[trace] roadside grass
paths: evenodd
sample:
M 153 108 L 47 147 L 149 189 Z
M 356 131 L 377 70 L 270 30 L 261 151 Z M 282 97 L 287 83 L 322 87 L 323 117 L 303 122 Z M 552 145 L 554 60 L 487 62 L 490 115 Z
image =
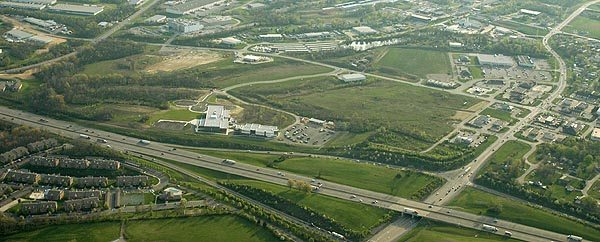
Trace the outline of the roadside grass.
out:
M 529 109 L 521 108 L 520 109 L 521 111 L 515 116 L 518 118 L 523 118 L 530 114 L 531 111 Z
M 379 220 L 385 216 L 388 212 L 387 210 L 361 203 L 344 200 L 315 193 L 307 193 L 283 186 L 260 181 L 250 180 L 238 180 L 232 182 L 239 184 L 266 190 L 297 203 L 298 205 L 305 206 L 313 210 L 318 211 L 332 218 L 336 221 L 351 229 L 359 231 L 363 231 L 379 224 Z
M 569 32 L 576 33 L 587 36 L 593 38 L 600 39 L 600 20 L 589 18 L 581 15 L 577 17 L 568 25 L 567 30 Z
M 518 120 L 512 117 L 510 112 L 502 110 L 491 108 L 487 108 L 481 112 L 481 115 L 489 115 L 494 118 L 496 118 L 509 123 L 509 125 L 512 125 L 518 121 Z
M 100 242 L 112 241 L 119 238 L 120 222 L 100 222 L 96 223 L 84 223 L 60 225 L 52 225 L 31 231 L 22 232 L 15 234 L 4 236 L 0 238 L 0 241 L 10 242 L 25 241 L 44 241 L 48 242 L 53 241 L 65 241 Z
M 515 22 L 505 21 L 497 21 L 496 24 L 502 27 L 504 27 L 515 30 L 524 34 L 531 35 L 537 35 L 541 36 L 547 34 L 548 30 L 547 29 L 539 28 L 534 27 L 519 23 Z
M 221 241 L 225 242 L 232 241 L 246 241 L 250 242 L 279 241 L 271 232 L 251 222 L 239 217 L 232 215 L 216 215 L 214 216 L 208 216 L 181 218 L 158 219 L 148 220 L 132 220 L 127 222 L 125 226 L 125 235 L 128 241 L 134 242 L 139 241 L 188 241 L 192 240 L 197 241 Z
M 339 160 L 335 159 L 308 157 L 291 157 L 281 162 L 272 162 L 280 157 L 276 155 L 244 153 L 224 151 L 192 150 L 199 153 L 225 159 L 232 159 L 237 161 L 254 165 L 266 167 L 270 164 L 274 168 L 319 179 L 364 189 L 393 195 L 408 198 L 415 196 L 422 196 L 419 191 L 427 186 L 440 185 L 442 184 L 441 180 L 432 176 L 420 173 L 363 163 L 359 163 L 344 159 Z
M 418 242 L 433 241 L 456 242 L 481 242 L 504 241 L 510 242 L 519 240 L 512 239 L 482 231 L 460 227 L 440 222 L 436 222 L 429 220 L 422 220 L 415 228 L 409 231 L 396 242 Z
M 532 207 L 519 201 L 494 195 L 474 188 L 467 187 L 464 191 L 457 196 L 449 205 L 474 214 L 481 214 L 530 226 L 565 234 L 572 234 L 584 237 L 586 239 L 594 241 L 600 241 L 600 230 L 591 227 L 541 209 Z M 500 208 L 500 213 L 495 213 L 490 210 L 488 210 L 493 207 Z
M 179 108 L 175 108 L 173 109 L 166 110 L 164 111 L 160 111 L 152 114 L 150 117 L 146 122 L 146 124 L 151 125 L 158 121 L 162 119 L 167 120 L 189 121 L 193 119 L 199 118 L 201 115 L 201 113 L 197 113 L 189 111 L 188 109 Z
M 355 133 L 353 133 L 345 131 L 339 131 L 335 134 L 334 138 L 329 141 L 325 144 L 325 147 L 340 147 L 359 143 L 365 140 L 371 135 L 375 132 Z
M 339 122 L 352 126 L 358 126 L 367 129 L 358 134 L 363 134 L 371 132 L 383 139 L 383 133 L 388 133 L 385 143 L 388 146 L 398 147 L 409 150 L 417 150 L 424 149 L 452 130 L 451 123 L 457 111 L 465 110 L 478 103 L 478 99 L 469 97 L 449 94 L 445 92 L 393 82 L 377 80 L 370 80 L 360 85 L 348 85 L 334 79 L 315 78 L 301 82 L 294 82 L 263 85 L 255 85 L 236 89 L 234 95 L 251 101 L 274 106 L 304 116 Z M 352 141 L 356 143 L 364 141 L 369 135 L 354 136 Z M 383 126 L 388 130 L 376 130 Z M 427 137 L 426 140 L 413 137 Z M 383 141 L 374 140 L 375 143 Z
M 341 223 L 347 227 L 359 230 L 363 230 L 379 223 L 379 221 L 388 211 L 384 209 L 373 207 L 369 205 L 345 200 L 316 193 L 306 193 L 280 185 L 255 180 L 195 166 L 170 160 L 163 160 L 181 167 L 213 181 L 226 180 L 227 182 L 247 185 L 266 190 L 295 202 L 300 205 L 306 206 L 318 212 L 326 215 Z
M 427 74 L 447 74 L 451 73 L 451 67 L 449 57 L 446 52 L 418 49 L 396 48 L 390 48 L 387 53 L 380 61 L 375 63 L 374 66 L 380 68 L 388 68 L 392 70 L 417 76 L 425 79 Z
M 496 151 L 489 159 L 488 163 L 485 167 L 480 173 L 481 174 L 489 172 L 498 172 L 503 170 L 506 163 L 511 167 L 518 167 L 527 165 L 523 162 L 524 156 L 531 148 L 531 146 L 527 144 L 520 141 L 509 140 Z M 515 178 L 524 172 L 521 168 L 517 170 Z M 504 175 L 510 175 L 508 172 Z M 510 162 L 510 164 L 507 163 Z

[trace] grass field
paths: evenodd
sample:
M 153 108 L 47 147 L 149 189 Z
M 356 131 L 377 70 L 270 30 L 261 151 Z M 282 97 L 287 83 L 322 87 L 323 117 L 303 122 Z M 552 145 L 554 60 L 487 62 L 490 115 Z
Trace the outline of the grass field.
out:
M 528 35 L 544 35 L 548 33 L 548 30 L 542 28 L 538 28 L 519 23 L 515 22 L 505 21 L 499 21 L 495 23 L 500 26 L 515 30 Z
M 166 120 L 170 120 L 189 121 L 198 118 L 202 114 L 198 113 L 192 112 L 187 109 L 182 109 L 179 108 L 175 109 L 171 109 L 163 111 L 160 111 L 152 114 L 150 117 L 145 123 L 150 125 L 153 124 L 159 120 L 163 119 Z
M 510 162 L 510 167 L 520 167 L 526 164 L 522 161 L 525 155 L 531 148 L 531 146 L 525 143 L 518 141 L 509 140 L 496 151 L 489 159 L 488 163 L 485 168 L 481 171 L 482 173 L 491 172 L 500 172 L 504 173 L 509 174 L 508 172 L 502 172 L 504 165 Z M 518 177 L 518 175 L 524 173 L 520 168 L 516 173 L 518 174 L 514 178 Z
M 531 207 L 521 202 L 514 200 L 498 196 L 472 188 L 467 188 L 448 205 L 458 207 L 465 211 L 477 214 L 482 214 L 526 225 L 540 228 L 564 234 L 573 234 L 581 236 L 592 241 L 600 241 L 600 230 L 598 230 L 575 221 L 570 220 L 540 209 Z M 501 207 L 501 211 L 497 214 L 487 210 L 491 207 Z
M 374 66 L 380 68 L 378 69 L 385 68 L 403 73 L 417 76 L 425 79 L 427 74 L 451 74 L 451 68 L 449 56 L 444 52 L 416 49 L 390 48 L 386 55 L 379 61 L 373 64 Z M 380 70 L 380 72 L 386 72 L 381 70 Z
M 54 241 L 59 242 L 68 241 L 77 242 L 75 241 L 94 242 L 103 242 L 112 241 L 119 238 L 120 222 L 101 222 L 99 223 L 86 223 L 62 225 L 54 225 L 31 231 L 11 235 L 4 237 L 0 237 L 0 241 L 12 242 L 23 241 L 43 241 L 47 242 Z
M 466 110 L 480 101 L 476 99 L 464 96 L 452 95 L 444 92 L 392 82 L 377 80 L 371 80 L 367 84 L 356 86 L 345 85 L 334 79 L 317 78 L 300 82 L 279 83 L 268 85 L 255 85 L 234 90 L 236 95 L 253 101 L 276 106 L 288 111 L 305 116 L 334 121 L 343 124 L 351 129 L 362 129 L 362 132 L 353 132 L 357 135 L 375 131 L 374 135 L 387 132 L 396 132 L 384 144 L 414 150 L 424 149 L 437 140 L 452 130 L 450 123 L 456 121 L 451 118 L 460 110 Z M 415 137 L 424 136 L 429 140 L 420 143 Z M 386 127 L 387 131 L 377 129 L 381 127 Z M 407 133 L 415 134 L 413 136 L 403 135 Z M 364 140 L 354 139 L 357 143 Z M 362 138 L 368 138 L 365 134 Z
M 455 242 L 482 242 L 503 241 L 514 242 L 519 240 L 509 239 L 505 237 L 496 235 L 490 233 L 477 230 L 459 227 L 453 225 L 426 220 L 422 220 L 418 226 L 405 234 L 398 242 L 425 242 L 432 241 Z
M 469 66 L 468 68 L 471 73 L 473 79 L 480 79 L 484 77 L 484 74 L 482 69 L 480 68 L 482 67 L 474 66 Z
M 490 115 L 490 116 L 510 123 L 510 125 L 512 125 L 518 121 L 518 120 L 512 117 L 510 112 L 502 110 L 491 108 L 487 108 L 481 112 L 481 115 Z
M 589 18 L 581 15 L 577 17 L 567 26 L 567 31 L 584 35 L 593 38 L 600 39 L 600 20 Z
M 347 160 L 340 160 L 319 158 L 303 157 L 292 157 L 282 162 L 274 163 L 275 168 L 312 177 L 320 177 L 319 179 L 347 185 L 360 188 L 407 198 L 417 194 L 418 191 L 431 183 L 435 183 L 438 179 L 431 176 L 409 171 L 405 171 L 362 163 L 358 163 Z M 265 167 L 280 156 L 274 155 L 228 152 L 197 150 L 195 151 L 204 154 L 222 158 L 232 159 L 237 161 Z
M 368 205 L 336 198 L 313 193 L 307 194 L 294 189 L 274 184 L 259 181 L 249 180 L 238 180 L 233 182 L 266 190 L 297 203 L 298 204 L 327 215 L 346 227 L 359 231 L 363 231 L 379 224 L 379 220 L 389 212 L 384 209 Z
M 232 241 L 246 241 L 250 242 L 279 241 L 272 233 L 257 225 L 236 216 L 228 215 L 224 216 L 210 216 L 183 218 L 130 221 L 126 223 L 125 230 L 125 236 L 127 240 L 132 242 L 141 241 L 188 241 L 192 240 L 197 241 L 212 241 L 216 242 L 221 241 L 225 242 Z

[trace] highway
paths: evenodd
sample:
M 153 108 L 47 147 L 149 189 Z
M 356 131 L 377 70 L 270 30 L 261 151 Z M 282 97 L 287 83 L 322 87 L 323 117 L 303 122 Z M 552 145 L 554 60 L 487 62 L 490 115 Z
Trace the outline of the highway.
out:
M 508 140 L 515 140 L 514 134 L 530 123 L 537 115 L 550 109 L 551 105 L 551 101 L 560 96 L 566 87 L 567 81 L 567 67 L 564 61 L 551 47 L 548 42 L 551 37 L 558 33 L 567 25 L 588 7 L 593 4 L 600 2 L 600 0 L 596 0 L 587 3 L 581 6 L 571 14 L 562 22 L 550 31 L 543 39 L 543 45 L 552 56 L 558 61 L 560 74 L 557 87 L 539 106 L 532 108 L 530 114 L 521 119 L 506 132 L 499 136 L 498 140 L 494 143 L 478 157 L 473 161 L 465 166 L 463 171 L 456 173 L 454 177 L 450 177 L 446 183 L 434 194 L 427 198 L 425 202 L 441 205 L 451 201 L 457 195 L 467 186 L 471 184 L 476 175 L 485 165 L 487 160 Z M 466 168 L 470 171 L 465 172 Z
M 203 155 L 181 149 L 174 151 L 166 144 L 154 142 L 148 145 L 139 145 L 139 139 L 99 130 L 86 128 L 70 122 L 52 119 L 41 116 L 10 109 L 5 107 L 0 107 L 0 118 L 16 123 L 36 127 L 44 128 L 50 132 L 70 138 L 79 139 L 79 135 L 83 133 L 91 137 L 92 142 L 99 138 L 106 139 L 113 149 L 127 152 L 159 157 L 197 166 L 250 178 L 282 185 L 287 185 L 288 178 L 311 182 L 311 178 L 273 169 L 258 167 L 241 163 L 233 165 L 225 165 L 220 158 Z M 506 231 L 512 232 L 514 238 L 529 241 L 566 241 L 566 235 L 556 233 L 514 223 L 495 219 L 490 217 L 481 216 L 449 209 L 444 207 L 410 200 L 389 195 L 329 182 L 325 182 L 319 193 L 357 202 L 362 202 L 389 209 L 401 211 L 406 207 L 418 210 L 421 216 L 435 220 L 475 229 L 482 230 L 482 224 L 492 224 L 499 229 L 496 233 L 501 235 Z

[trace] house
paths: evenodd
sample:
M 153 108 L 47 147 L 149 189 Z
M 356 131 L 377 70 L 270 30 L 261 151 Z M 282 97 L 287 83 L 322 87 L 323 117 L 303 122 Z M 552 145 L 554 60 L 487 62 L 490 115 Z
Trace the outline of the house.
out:
M 80 159 L 76 159 L 64 158 L 66 159 L 61 159 L 58 165 L 58 167 L 64 168 L 81 169 L 85 169 L 89 167 L 89 161 Z
M 28 172 L 16 170 L 11 170 L 9 169 L 4 179 L 4 181 L 8 181 L 12 182 L 23 183 L 31 184 L 38 183 L 41 179 L 39 174 Z
M 116 179 L 116 186 L 122 187 L 137 186 L 144 187 L 148 185 L 149 181 L 149 177 L 147 176 L 137 175 L 139 176 L 118 176 Z
M 40 177 L 40 183 L 49 185 L 62 186 L 67 187 L 72 185 L 73 183 L 73 178 L 69 176 L 55 175 L 45 174 L 41 174 Z
M 76 186 L 80 188 L 91 187 L 106 187 L 108 184 L 108 178 L 104 177 L 83 177 L 81 178 L 76 178 Z
M 63 199 L 65 194 L 64 191 L 64 190 L 55 189 L 51 189 L 46 192 L 45 197 L 46 200 L 57 201 L 61 200 Z
M 198 120 L 196 124 L 196 132 L 210 132 L 228 134 L 230 123 L 230 115 L 229 110 L 226 110 L 224 106 L 216 105 L 208 105 L 205 118 Z
M 100 13 L 104 10 L 104 6 L 92 5 L 84 5 L 64 4 L 57 4 L 53 6 L 50 6 L 48 9 L 51 11 L 71 14 L 78 15 L 90 16 L 94 16 Z
M 171 187 L 167 188 L 166 188 L 161 195 L 161 199 L 167 201 L 176 201 L 181 200 L 183 193 L 181 190 Z
M 66 200 L 63 205 L 64 210 L 67 211 L 75 211 L 90 210 L 99 206 L 99 198 L 97 197 L 89 197 L 87 198 L 71 200 Z
M 489 117 L 485 115 L 481 115 L 469 122 L 469 125 L 473 126 L 477 128 L 481 128 L 485 126 L 490 123 L 491 120 L 490 117 Z
M 89 164 L 88 168 L 91 169 L 114 170 L 116 170 L 120 169 L 120 162 L 118 161 L 113 160 L 95 159 L 91 159 L 90 161 L 89 159 Z
M 81 190 L 77 191 L 75 190 L 70 190 L 65 192 L 65 199 L 68 200 L 78 199 L 94 197 L 96 198 L 100 198 L 101 194 L 102 193 L 98 190 Z
M 37 202 L 33 202 L 21 203 L 21 207 L 20 209 L 21 213 L 26 214 L 38 214 L 51 213 L 55 212 L 58 208 L 58 205 L 56 201 L 39 201 Z

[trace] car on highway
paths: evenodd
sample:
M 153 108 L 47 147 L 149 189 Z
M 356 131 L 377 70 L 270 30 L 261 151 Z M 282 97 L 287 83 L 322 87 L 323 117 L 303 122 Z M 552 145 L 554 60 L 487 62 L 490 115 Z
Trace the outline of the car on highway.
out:
M 350 198 L 352 199 L 356 198 L 356 195 L 351 195 Z

